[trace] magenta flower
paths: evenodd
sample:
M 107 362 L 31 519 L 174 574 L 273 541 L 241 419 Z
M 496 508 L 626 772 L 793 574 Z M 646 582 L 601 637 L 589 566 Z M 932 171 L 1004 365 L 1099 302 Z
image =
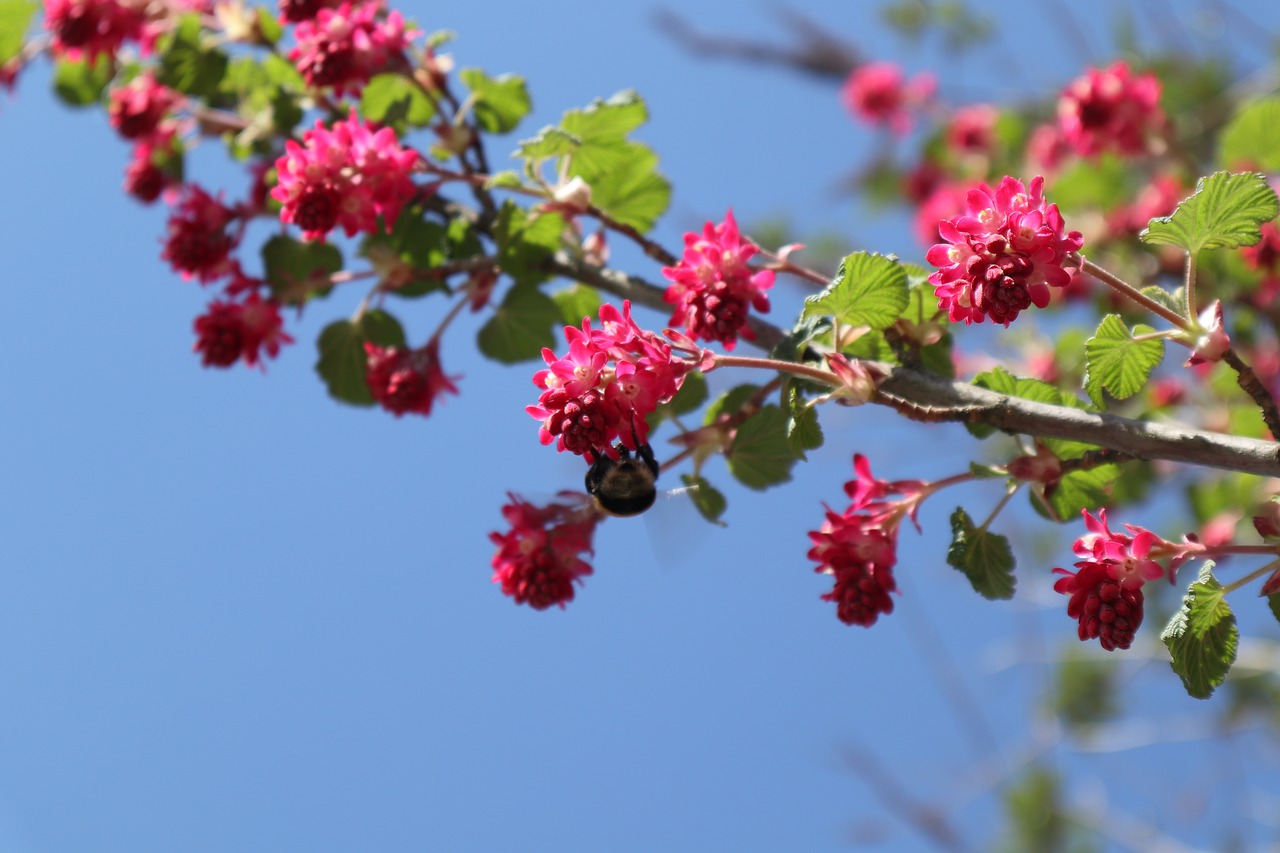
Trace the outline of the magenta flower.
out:
M 243 302 L 212 301 L 205 315 L 195 318 L 194 327 L 198 339 L 193 351 L 200 352 L 204 367 L 229 367 L 241 359 L 250 367 L 260 363 L 264 351 L 267 357 L 276 357 L 282 345 L 291 343 L 295 340 L 284 331 L 278 303 L 273 300 L 263 300 L 253 291 Z
M 684 235 L 685 251 L 678 266 L 662 268 L 662 275 L 672 282 L 664 295 L 665 301 L 674 305 L 670 325 L 684 329 L 694 340 L 721 341 L 728 350 L 734 349 L 737 338 L 754 339 L 754 334 L 746 324 L 749 306 L 760 312 L 768 312 L 770 306 L 766 291 L 773 286 L 775 275 L 771 270 L 752 271 L 747 262 L 760 250 L 741 236 L 730 209 L 721 224 L 706 223 L 701 235 L 689 232 Z
M 1068 85 L 1059 98 L 1057 109 L 1059 126 L 1067 143 L 1080 155 L 1091 156 L 1110 151 L 1125 155 L 1138 155 L 1146 152 L 1152 139 L 1163 131 L 1166 119 L 1159 105 L 1161 89 L 1158 79 L 1152 74 L 1131 75 L 1127 63 L 1119 60 L 1106 69 L 1092 68 Z
M 598 454 L 616 455 L 615 440 L 634 451 L 647 440 L 646 416 L 677 393 L 691 365 L 673 354 L 671 347 L 652 332 L 643 330 L 631 319 L 629 302 L 624 302 L 622 312 L 610 305 L 600 307 L 600 329 L 593 328 L 589 317 L 584 319 L 581 327 L 564 327 L 569 353 L 561 357 L 547 347 L 542 352 L 547 368 L 534 374 L 534 384 L 543 389 L 537 404 L 525 408 L 531 416 L 542 421 L 540 439 L 544 445 L 555 442 L 559 451 L 567 450 L 579 455 Z
M 980 323 L 988 317 L 1007 326 L 1029 306 L 1045 307 L 1050 301 L 1050 287 L 1064 287 L 1071 282 L 1071 271 L 1082 265 L 1078 252 L 1084 241 L 1079 231 L 1068 232 L 1056 205 L 1047 203 L 1042 194 L 1043 177 L 1033 178 L 1029 190 L 1016 178 L 1005 177 L 994 191 L 982 186 L 968 191 L 966 211 L 953 218 L 940 220 L 938 230 L 945 243 L 934 244 L 926 255 L 929 262 L 940 269 L 929 277 L 941 306 L 953 322 Z
M 135 78 L 127 84 L 111 89 L 108 116 L 111 124 L 124 139 L 141 140 L 156 134 L 161 121 L 172 110 L 184 100 L 181 94 L 157 82 L 149 71 Z
M 297 44 L 288 55 L 311 87 L 332 87 L 339 98 L 347 91 L 357 95 L 371 77 L 378 73 L 407 69 L 404 51 L 418 31 L 408 29 L 398 10 L 385 13 L 381 0 L 366 0 L 366 2 L 343 2 L 332 8 L 320 7 L 312 17 L 300 20 L 295 29 Z M 295 10 L 286 10 L 286 14 L 296 14 Z
M 973 153 L 988 154 L 994 150 L 996 141 L 995 130 L 1000 113 L 997 108 L 989 104 L 976 104 L 957 108 L 951 118 L 946 130 L 945 139 L 949 148 L 954 152 L 961 155 Z
M 366 382 L 376 401 L 384 408 L 399 417 L 408 412 L 429 416 L 435 402 L 446 393 L 458 394 L 458 389 L 453 381 L 459 378 L 444 375 L 440 362 L 438 341 L 433 339 L 421 348 L 382 347 L 369 343 L 364 344 L 367 359 L 366 370 Z
M 1069 595 L 1068 615 L 1079 621 L 1078 634 L 1082 641 L 1097 638 L 1105 650 L 1128 649 L 1143 618 L 1143 583 L 1165 576 L 1166 570 L 1152 557 L 1152 553 L 1172 553 L 1179 549 L 1149 531 L 1134 525 L 1124 525 L 1130 535 L 1115 533 L 1109 529 L 1104 508 L 1095 519 L 1086 509 L 1083 513 L 1088 533 L 1078 539 L 1073 547 L 1074 553 L 1082 559 L 1074 564 L 1078 570 L 1074 573 L 1057 567 L 1053 573 L 1065 575 L 1054 584 L 1055 591 Z
M 1201 333 L 1194 343 L 1192 354 L 1184 365 L 1188 367 L 1220 361 L 1231 347 L 1230 339 L 1224 325 L 1223 309 L 1220 300 L 1215 300 L 1201 312 L 1198 321 Z
M 907 81 L 901 68 L 890 62 L 870 62 L 857 66 L 847 77 L 841 91 L 841 99 L 848 110 L 869 123 L 887 125 L 894 133 L 905 134 L 911 129 L 912 111 L 921 108 L 929 102 L 936 87 L 936 81 L 931 74 L 923 73 Z
M 145 18 L 143 11 L 145 4 L 119 2 L 115 0 L 47 0 L 44 5 L 46 26 L 50 34 L 50 50 L 54 56 L 76 60 L 81 58 L 93 63 L 101 54 L 113 57 L 126 40 L 143 41 Z
M 574 585 L 594 571 L 581 555 L 594 553 L 592 543 L 595 527 L 600 518 L 587 495 L 561 493 L 562 502 L 553 502 L 544 506 L 536 506 L 509 492 L 510 503 L 503 506 L 502 513 L 511 528 L 507 533 L 490 533 L 490 540 L 500 547 L 490 563 L 494 569 L 493 582 L 501 584 L 503 593 L 512 597 L 517 604 L 527 604 L 541 611 L 557 604 L 562 608 L 574 598 Z
M 376 130 L 353 113 L 348 119 L 339 121 L 327 130 L 318 119 L 315 127 L 304 134 L 303 145 L 289 139 L 286 143 L 286 154 L 277 160 L 278 183 L 270 195 L 282 204 L 281 219 L 302 227 L 304 239 L 323 239 L 333 228 L 341 226 L 347 236 L 377 231 L 377 216 L 381 215 L 389 232 L 401 210 L 418 192 L 410 177 L 420 160 L 416 151 L 402 147 L 390 127 Z
M 203 284 L 225 276 L 231 272 L 233 263 L 229 253 L 239 240 L 239 234 L 228 233 L 228 227 L 237 217 L 236 213 L 208 194 L 196 184 L 189 184 L 176 210 L 167 221 L 167 236 L 162 256 L 186 281 L 197 277 Z

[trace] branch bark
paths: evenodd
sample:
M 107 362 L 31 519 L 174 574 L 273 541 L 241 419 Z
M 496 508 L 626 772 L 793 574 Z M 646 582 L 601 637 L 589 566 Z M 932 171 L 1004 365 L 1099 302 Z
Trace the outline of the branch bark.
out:
M 1280 443 L 1116 416 L 1010 397 L 910 367 L 880 364 L 888 376 L 880 388 L 883 393 L 930 411 L 930 420 L 949 420 L 988 425 L 1006 432 L 1082 441 L 1143 460 L 1160 460 L 1280 478 Z M 670 308 L 662 299 L 665 288 L 636 276 L 589 265 L 564 252 L 557 252 L 548 263 L 547 271 L 588 284 L 619 297 L 663 312 Z M 754 316 L 748 321 L 756 337 L 754 344 L 769 352 L 784 336 L 784 331 Z M 888 399 L 873 401 L 891 405 Z

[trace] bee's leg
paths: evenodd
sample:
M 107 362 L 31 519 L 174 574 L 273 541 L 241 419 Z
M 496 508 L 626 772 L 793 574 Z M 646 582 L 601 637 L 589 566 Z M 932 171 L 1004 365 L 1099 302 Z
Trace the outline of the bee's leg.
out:
M 655 481 L 658 477 L 659 473 L 659 466 L 652 449 L 649 444 L 645 443 L 638 446 L 637 454 L 639 458 L 652 473 Z

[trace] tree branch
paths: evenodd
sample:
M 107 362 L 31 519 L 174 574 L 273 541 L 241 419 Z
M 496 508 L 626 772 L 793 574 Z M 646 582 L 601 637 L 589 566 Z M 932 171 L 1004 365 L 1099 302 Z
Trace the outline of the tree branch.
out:
M 1126 418 L 1007 396 L 918 369 L 899 365 L 877 364 L 888 375 L 879 389 L 887 395 L 929 410 L 933 420 L 950 420 L 987 425 L 1006 432 L 1083 441 L 1138 459 L 1168 461 L 1280 478 L 1280 443 Z M 554 254 L 547 264 L 547 271 L 591 285 L 624 299 L 664 312 L 670 308 L 662 299 L 665 288 L 641 278 L 610 269 L 589 265 L 562 251 Z M 753 316 L 748 322 L 756 337 L 754 344 L 768 352 L 786 335 L 781 329 Z M 887 398 L 873 401 L 888 404 Z

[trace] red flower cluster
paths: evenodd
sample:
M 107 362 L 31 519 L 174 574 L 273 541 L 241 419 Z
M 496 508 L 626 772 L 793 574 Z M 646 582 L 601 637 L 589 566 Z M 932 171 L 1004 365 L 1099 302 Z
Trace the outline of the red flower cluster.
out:
M 1159 104 L 1161 89 L 1158 79 L 1152 74 L 1131 75 L 1127 62 L 1118 61 L 1105 69 L 1089 69 L 1086 74 L 1071 82 L 1060 96 L 1057 107 L 1059 126 L 1067 143 L 1080 155 L 1091 156 L 1111 151 L 1124 155 L 1138 155 L 1146 152 L 1152 138 L 1164 130 L 1165 118 Z
M 1128 649 L 1143 618 L 1144 596 L 1141 587 L 1146 582 L 1163 576 L 1166 570 L 1150 557 L 1153 551 L 1174 550 L 1172 546 L 1153 533 L 1137 526 L 1125 524 L 1126 529 L 1132 536 L 1111 532 L 1107 526 L 1106 509 L 1101 509 L 1096 519 L 1086 509 L 1083 513 L 1088 533 L 1077 540 L 1073 548 L 1075 554 L 1082 559 L 1074 564 L 1079 571 L 1075 573 L 1056 567 L 1053 573 L 1065 575 L 1054 584 L 1055 591 L 1069 595 L 1067 614 L 1079 622 L 1078 634 L 1081 641 L 1098 638 L 1105 650 Z
M 994 150 L 996 143 L 996 125 L 1000 115 L 999 111 L 995 106 L 988 104 L 975 104 L 957 108 L 952 116 L 947 128 L 945 137 L 948 147 L 957 154 L 962 155 L 970 153 L 989 154 Z
M 111 89 L 108 116 L 111 124 L 123 138 L 131 140 L 145 139 L 156 133 L 161 122 L 183 99 L 181 94 L 159 83 L 149 71 L 135 78 L 127 84 Z
M 144 10 L 145 4 L 120 2 L 116 0 L 46 0 L 44 5 L 46 26 L 51 36 L 50 49 L 54 56 L 93 62 L 101 55 L 113 56 L 126 40 L 143 41 L 146 21 Z
M 377 231 L 377 218 L 380 214 L 389 232 L 404 205 L 414 197 L 417 190 L 410 177 L 420 158 L 416 151 L 402 147 L 390 127 L 377 130 L 356 116 L 354 110 L 348 119 L 336 122 L 329 130 L 318 119 L 315 128 L 305 132 L 303 145 L 289 139 L 286 143 L 286 154 L 277 160 L 278 183 L 270 195 L 282 204 L 281 221 L 298 224 L 305 239 L 323 239 L 335 227 L 342 226 L 347 236 Z
M 561 358 L 547 347 L 541 352 L 548 367 L 534 374 L 534 384 L 543 389 L 537 405 L 526 406 L 527 413 L 542 421 L 539 438 L 544 445 L 556 442 L 558 452 L 567 450 L 579 455 L 604 453 L 616 458 L 615 440 L 634 451 L 647 440 L 646 416 L 677 393 L 691 365 L 674 355 L 670 346 L 653 333 L 641 329 L 631 318 L 629 301 L 625 301 L 621 312 L 607 303 L 600 308 L 601 329 L 593 329 L 590 318 L 584 318 L 582 327 L 564 327 L 569 353 Z
M 172 167 L 177 161 L 178 155 L 176 137 L 172 130 L 161 128 L 158 132 L 138 142 L 133 149 L 130 162 L 126 168 L 124 186 L 125 191 L 146 205 L 154 202 L 162 192 L 178 183 Z
M 237 217 L 236 213 L 208 194 L 199 185 L 189 184 L 176 212 L 171 215 L 167 224 L 168 235 L 162 255 L 186 281 L 194 277 L 205 283 L 230 274 L 233 262 L 228 255 L 240 236 L 228 233 L 228 227 Z
M 685 250 L 678 266 L 662 268 L 662 275 L 672 282 L 664 294 L 665 301 L 674 305 L 670 325 L 683 328 L 694 340 L 722 341 L 726 349 L 732 350 L 739 335 L 749 340 L 755 337 L 746 324 L 749 305 L 761 313 L 769 310 L 767 290 L 773 286 L 775 275 L 771 269 L 752 272 L 747 262 L 760 250 L 741 237 L 731 209 L 721 224 L 706 223 L 701 235 L 691 232 L 684 234 Z
M 600 519 L 587 496 L 574 493 L 561 493 L 564 502 L 554 502 L 546 506 L 535 506 L 509 493 L 510 502 L 502 507 L 502 514 L 512 529 L 506 533 L 491 532 L 490 539 L 500 547 L 490 563 L 494 569 L 493 582 L 501 584 L 503 593 L 513 597 L 517 604 L 528 604 L 539 611 L 558 604 L 561 608 L 574 599 L 574 584 L 594 570 L 580 555 L 593 553 L 592 543 L 595 527 Z
M 300 20 L 295 29 L 297 44 L 288 55 L 311 87 L 331 86 L 340 98 L 347 90 L 357 95 L 374 74 L 408 68 L 404 53 L 410 40 L 419 31 L 406 29 L 405 21 L 398 11 L 385 12 L 381 0 L 347 1 L 330 8 L 323 6 L 310 17 Z
M 872 626 L 881 613 L 890 614 L 894 608 L 890 593 L 898 591 L 892 570 L 896 562 L 896 542 L 899 525 L 904 514 L 912 517 L 923 492 L 923 484 L 916 481 L 887 482 L 874 479 L 867 458 L 858 453 L 854 457 L 856 477 L 844 486 L 853 503 L 840 515 L 827 508 L 825 521 L 820 529 L 809 533 L 813 546 L 808 553 L 809 558 L 818 563 L 817 572 L 834 576 L 834 590 L 821 596 L 822 600 L 836 602 L 838 619 L 849 625 Z M 905 499 L 894 501 L 883 500 L 890 494 L 906 495 Z
M 869 62 L 858 66 L 850 73 L 842 87 L 841 100 L 850 112 L 871 123 L 888 125 L 895 133 L 904 134 L 911 128 L 911 111 L 927 104 L 934 92 L 937 83 L 931 74 L 922 73 L 908 82 L 901 68 L 891 62 Z
M 297 23 L 314 19 L 321 9 L 332 8 L 340 4 L 341 0 L 279 0 L 280 18 L 281 23 Z
M 197 317 L 194 323 L 197 340 L 193 350 L 201 354 L 203 366 L 229 367 L 241 360 L 250 367 L 260 363 L 261 351 L 274 358 L 278 354 L 281 344 L 293 343 L 293 338 L 283 331 L 283 324 L 278 305 L 274 300 L 262 300 L 254 290 L 241 302 L 215 300 L 209 304 L 206 314 Z
M 446 392 L 455 394 L 459 391 L 452 381 L 459 377 L 448 377 L 443 373 L 439 358 L 439 341 L 434 338 L 423 347 L 416 349 L 397 347 L 384 348 L 368 342 L 364 346 L 367 356 L 366 381 L 376 401 L 384 408 L 399 417 L 408 411 L 429 416 L 434 402 Z
M 1071 282 L 1070 270 L 1082 265 L 1078 253 L 1084 241 L 1079 231 L 1068 232 L 1056 205 L 1047 203 L 1043 196 L 1043 177 L 1035 177 L 1028 188 L 1015 178 L 1005 177 L 994 191 L 983 185 L 968 192 L 966 212 L 938 223 L 939 234 L 945 242 L 930 247 L 925 257 L 939 269 L 929 277 L 941 306 L 953 322 L 979 323 L 988 317 L 1007 326 L 1029 306 L 1045 307 L 1050 299 L 1049 286 L 1063 287 Z

